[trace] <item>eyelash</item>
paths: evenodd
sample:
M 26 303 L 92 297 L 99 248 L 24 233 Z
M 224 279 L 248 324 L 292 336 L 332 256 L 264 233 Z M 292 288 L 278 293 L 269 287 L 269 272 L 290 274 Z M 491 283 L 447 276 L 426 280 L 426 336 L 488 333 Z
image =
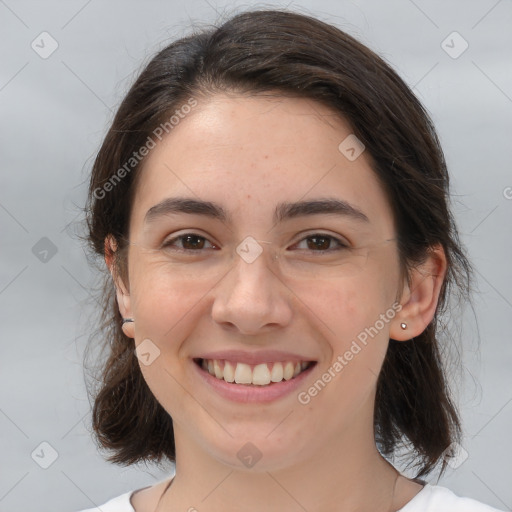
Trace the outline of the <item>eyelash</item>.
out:
M 310 253 L 328 253 L 349 248 L 349 246 L 336 237 L 322 233 L 312 233 L 298 241 L 294 246 L 306 240 L 314 238 L 324 238 L 329 239 L 337 243 L 338 247 L 334 249 L 320 250 L 305 250 Z M 207 238 L 201 235 L 191 232 L 173 238 L 166 241 L 162 244 L 162 248 L 172 247 L 174 242 L 185 239 L 187 237 L 192 237 L 207 240 Z M 197 253 L 202 252 L 202 249 L 186 249 L 173 247 L 175 248 L 173 250 L 184 253 Z

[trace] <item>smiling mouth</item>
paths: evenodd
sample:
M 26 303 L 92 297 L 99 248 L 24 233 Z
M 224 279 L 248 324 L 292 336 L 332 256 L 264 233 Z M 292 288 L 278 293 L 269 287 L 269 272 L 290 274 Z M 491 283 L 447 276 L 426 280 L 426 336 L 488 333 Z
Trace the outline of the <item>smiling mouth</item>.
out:
M 238 384 L 242 384 L 250 386 L 270 386 L 277 383 L 294 379 L 304 371 L 316 364 L 316 361 L 299 361 L 295 362 L 289 361 L 264 363 L 253 365 L 225 360 L 195 358 L 193 362 L 203 370 L 219 380 L 229 383 Z

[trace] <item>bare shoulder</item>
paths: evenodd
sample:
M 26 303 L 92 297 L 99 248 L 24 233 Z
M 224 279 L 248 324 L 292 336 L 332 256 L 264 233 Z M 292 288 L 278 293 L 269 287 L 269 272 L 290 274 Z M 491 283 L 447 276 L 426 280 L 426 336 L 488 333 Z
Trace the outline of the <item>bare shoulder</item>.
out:
M 130 500 L 135 512 L 154 512 L 159 500 L 165 489 L 173 477 L 169 477 L 169 478 L 152 486 L 137 491 L 132 495 Z

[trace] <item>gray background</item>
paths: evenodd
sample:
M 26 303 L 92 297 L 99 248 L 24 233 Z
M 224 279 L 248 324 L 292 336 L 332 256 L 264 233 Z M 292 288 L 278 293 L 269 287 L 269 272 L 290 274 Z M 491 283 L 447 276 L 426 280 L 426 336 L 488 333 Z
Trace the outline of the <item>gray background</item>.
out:
M 46 1 L 0 0 L 0 39 L 1 176 L 0 201 L 1 251 L 0 290 L 1 340 L 0 425 L 1 432 L 0 511 L 70 511 L 93 506 L 123 492 L 154 483 L 166 475 L 152 467 L 121 468 L 104 462 L 89 435 L 90 408 L 84 386 L 82 355 L 91 326 L 89 296 L 94 273 L 89 267 L 79 240 L 74 235 L 85 195 L 87 173 L 114 111 L 142 63 L 169 40 L 186 33 L 191 22 L 215 22 L 221 13 L 252 6 L 286 6 L 309 12 L 344 29 L 384 56 L 410 85 L 429 110 L 439 131 L 453 180 L 454 211 L 471 258 L 477 268 L 478 292 L 475 298 L 477 321 L 469 314 L 463 333 L 464 382 L 460 386 L 460 404 L 466 437 L 463 446 L 469 457 L 457 468 L 450 468 L 439 483 L 457 492 L 509 511 L 512 506 L 512 392 L 511 361 L 512 274 L 510 269 L 512 196 L 511 149 L 512 143 L 512 4 L 510 0 L 454 1 L 399 0 L 313 1 L 261 4 L 207 0 L 171 1 Z M 48 31 L 60 46 L 45 60 L 30 45 L 44 31 Z M 455 30 L 470 46 L 455 59 L 464 41 L 450 37 L 443 50 L 442 43 Z M 39 465 L 51 462 L 52 450 L 41 442 L 48 442 L 59 456 L 46 470 Z

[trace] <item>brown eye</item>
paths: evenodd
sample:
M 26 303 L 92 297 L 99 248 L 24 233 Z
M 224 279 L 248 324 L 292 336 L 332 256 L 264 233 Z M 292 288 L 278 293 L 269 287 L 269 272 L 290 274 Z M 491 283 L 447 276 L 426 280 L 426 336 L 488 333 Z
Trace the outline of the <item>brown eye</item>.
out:
M 312 237 L 308 237 L 307 240 L 308 249 L 313 250 L 317 249 L 322 250 L 328 250 L 330 247 L 332 239 L 330 237 L 320 236 L 316 236 Z
M 215 246 L 209 242 L 208 242 L 206 238 L 200 235 L 193 233 L 189 233 L 170 239 L 164 243 L 162 247 L 169 248 L 175 248 L 179 251 L 199 251 L 205 248 L 205 242 L 210 243 L 213 249 Z M 176 242 L 181 242 L 181 247 L 177 246 Z
M 318 233 L 306 237 L 296 244 L 294 245 L 297 246 L 301 244 L 301 243 L 306 242 L 306 250 L 313 252 L 329 252 L 338 250 L 349 247 L 338 239 L 330 235 Z M 336 247 L 332 248 L 333 242 Z

